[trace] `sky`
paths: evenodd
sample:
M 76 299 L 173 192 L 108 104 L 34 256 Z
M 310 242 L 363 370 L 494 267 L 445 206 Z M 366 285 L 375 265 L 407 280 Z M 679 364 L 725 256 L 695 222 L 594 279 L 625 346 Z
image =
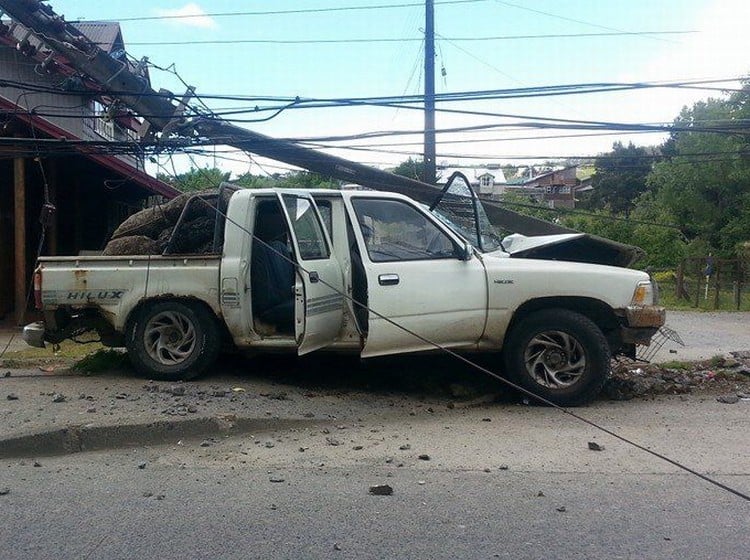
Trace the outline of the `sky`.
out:
M 424 7 L 419 0 L 50 0 L 49 5 L 68 20 L 119 20 L 128 52 L 136 58 L 146 56 L 159 68 L 175 68 L 182 79 L 203 94 L 316 98 L 346 98 L 420 94 L 424 89 L 423 70 Z M 746 30 L 750 9 L 748 0 L 463 0 L 435 0 L 436 54 L 436 92 L 445 93 L 598 82 L 638 82 L 737 79 L 750 74 L 750 35 Z M 670 123 L 682 108 L 706 97 L 723 95 L 721 91 L 669 88 L 536 98 L 444 103 L 437 108 L 549 118 L 634 123 Z M 547 158 L 591 156 L 611 150 L 614 141 L 654 146 L 665 139 L 661 134 L 623 134 L 560 138 L 576 131 L 521 129 L 514 127 L 438 134 L 438 161 L 452 164 L 521 163 Z M 267 122 L 244 124 L 257 132 L 278 137 L 309 138 L 391 131 L 420 131 L 424 123 L 420 110 L 368 106 L 286 110 Z M 351 141 L 342 145 L 367 147 L 363 150 L 338 149 L 327 151 L 359 162 L 388 167 L 422 151 L 420 134 Z M 221 167 L 236 174 L 278 172 L 287 166 L 217 149 L 216 157 L 175 160 L 179 172 L 192 165 Z M 438 112 L 436 129 L 518 123 L 529 119 Z M 151 68 L 152 86 L 182 93 L 184 87 L 173 73 Z M 230 108 L 228 101 L 206 101 L 214 109 Z M 728 88 L 739 86 L 737 81 L 710 85 Z M 262 14 L 316 9 L 320 12 Z M 632 34 L 644 32 L 670 32 L 658 35 Z M 559 35 L 553 38 L 535 38 L 531 35 Z M 174 14 L 196 17 L 174 19 Z

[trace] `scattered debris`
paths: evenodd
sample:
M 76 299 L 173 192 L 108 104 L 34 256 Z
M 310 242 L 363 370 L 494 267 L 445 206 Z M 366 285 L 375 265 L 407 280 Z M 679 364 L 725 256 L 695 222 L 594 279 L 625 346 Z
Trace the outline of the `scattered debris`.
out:
M 540 490 L 539 492 L 538 490 L 537 497 L 545 497 L 545 496 L 544 492 Z
M 145 461 L 143 461 L 138 464 L 138 469 L 140 469 L 142 470 L 146 468 L 147 464 L 147 462 Z
M 55 403 L 59 403 L 66 402 L 67 398 L 62 394 L 58 393 L 54 393 L 52 396 L 52 402 Z
M 399 448 L 399 450 L 409 450 L 411 449 L 411 445 L 407 443 L 408 444 L 402 444 Z
M 285 479 L 281 477 L 272 477 L 268 480 L 272 483 L 281 483 L 285 482 Z
M 19 397 L 14 393 L 9 393 L 6 397 L 7 400 L 10 401 L 19 400 Z
M 716 398 L 716 399 L 719 403 L 728 404 L 735 404 L 739 402 L 740 398 L 736 395 L 722 395 Z
M 342 549 L 341 545 L 338 543 L 334 543 L 333 548 L 336 551 L 341 551 Z
M 730 390 L 737 390 L 737 385 L 743 388 L 750 387 L 746 375 L 750 375 L 750 352 L 731 352 L 731 357 L 717 357 L 707 360 L 692 362 L 677 361 L 658 364 L 641 364 L 637 367 L 630 361 L 613 362 L 612 374 L 605 384 L 602 394 L 613 400 L 627 400 L 647 396 L 681 394 L 690 393 L 697 389 L 709 390 L 715 393 Z
M 208 447 L 213 445 L 215 441 L 208 439 L 201 441 L 200 447 Z
M 420 454 L 418 457 L 419 460 L 428 461 L 432 460 L 431 459 L 431 457 L 427 454 Z
M 42 464 L 38 461 L 34 461 L 33 463 L 33 467 L 38 467 L 36 468 L 42 467 Z
M 506 464 L 502 464 L 498 467 L 499 469 L 500 470 L 509 470 L 509 466 Z
M 341 445 L 341 441 L 333 437 L 326 437 L 326 440 L 329 445 L 334 446 L 339 446 Z
M 383 484 L 381 485 L 374 485 L 369 487 L 369 494 L 374 495 L 389 496 L 393 494 L 393 488 L 389 485 Z
M 8 487 L 3 487 L 1 488 L 0 489 L 0 496 L 7 495 L 10 493 L 10 488 Z
M 556 507 L 556 511 L 561 512 L 565 512 L 567 511 L 565 506 L 561 506 L 557 508 Z
M 593 451 L 602 451 L 606 448 L 604 446 L 592 441 L 588 441 L 588 448 Z
M 174 396 L 181 396 L 185 395 L 186 390 L 185 386 L 181 385 L 174 385 L 169 387 L 166 391 L 168 393 Z

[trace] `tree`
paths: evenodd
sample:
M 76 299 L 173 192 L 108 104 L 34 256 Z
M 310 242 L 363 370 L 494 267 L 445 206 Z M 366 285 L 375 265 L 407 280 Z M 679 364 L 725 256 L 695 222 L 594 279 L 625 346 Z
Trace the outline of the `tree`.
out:
M 666 146 L 667 159 L 655 165 L 647 181 L 655 191 L 655 200 L 670 212 L 687 237 L 721 256 L 732 256 L 741 242 L 750 240 L 750 159 L 748 155 L 748 138 L 744 135 L 728 134 L 725 129 L 735 127 L 750 115 L 750 90 L 746 84 L 742 91 L 736 92 L 728 98 L 702 101 L 684 109 L 675 121 L 675 125 L 688 130 L 673 133 Z M 724 128 L 725 132 L 706 132 L 705 127 Z
M 225 172 L 217 168 L 192 168 L 188 171 L 173 177 L 163 174 L 158 174 L 157 178 L 166 183 L 183 192 L 191 192 L 217 188 L 221 182 L 228 181 L 230 176 L 230 172 Z
M 407 160 L 399 164 L 394 168 L 393 173 L 399 175 L 407 177 L 411 179 L 422 181 L 424 180 L 426 167 L 423 160 L 419 160 L 409 157 Z
M 620 142 L 614 142 L 612 151 L 596 159 L 595 172 L 592 178 L 593 191 L 589 200 L 589 204 L 592 209 L 607 209 L 613 214 L 623 214 L 628 217 L 634 206 L 634 202 L 647 188 L 646 179 L 651 170 L 652 165 L 648 148 L 638 147 L 630 143 L 626 147 Z

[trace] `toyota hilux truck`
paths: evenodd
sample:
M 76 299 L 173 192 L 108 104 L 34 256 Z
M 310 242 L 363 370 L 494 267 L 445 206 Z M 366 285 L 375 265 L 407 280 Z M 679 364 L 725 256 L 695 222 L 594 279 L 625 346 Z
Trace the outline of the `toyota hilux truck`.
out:
M 666 319 L 653 282 L 645 272 L 618 267 L 528 257 L 531 247 L 567 243 L 578 233 L 535 238 L 512 235 L 503 239 L 494 231 L 468 186 L 448 189 L 430 209 L 401 194 L 362 190 L 237 189 L 224 186 L 216 195 L 196 195 L 188 201 L 162 254 L 52 257 L 40 258 L 34 279 L 35 298 L 45 320 L 24 327 L 26 343 L 42 347 L 96 331 L 104 346 L 125 347 L 137 372 L 156 380 L 187 380 L 208 370 L 224 346 L 257 353 L 286 351 L 302 355 L 320 349 L 351 352 L 367 357 L 450 349 L 461 353 L 492 352 L 507 379 L 559 405 L 580 405 L 596 397 L 609 374 L 611 358 L 620 354 L 634 357 L 636 345 L 647 345 Z M 180 229 L 197 204 L 213 212 L 212 242 L 202 253 L 179 253 Z

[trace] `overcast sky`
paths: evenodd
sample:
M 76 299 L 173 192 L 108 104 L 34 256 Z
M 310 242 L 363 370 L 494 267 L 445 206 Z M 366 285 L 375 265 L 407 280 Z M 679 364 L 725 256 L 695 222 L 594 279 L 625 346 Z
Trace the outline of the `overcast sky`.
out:
M 414 0 L 116 0 L 51 0 L 48 4 L 71 20 L 120 19 L 128 52 L 136 57 L 146 56 L 162 68 L 174 63 L 181 76 L 201 93 L 336 98 L 416 94 L 424 88 L 422 65 L 424 7 Z M 457 2 L 436 1 L 437 60 L 437 93 L 598 82 L 640 82 L 735 78 L 750 74 L 750 35 L 746 30 L 750 15 L 748 0 L 484 0 Z M 528 116 L 638 123 L 671 122 L 683 106 L 721 93 L 681 89 L 653 90 L 449 104 L 440 107 Z M 508 161 L 509 156 L 590 156 L 610 149 L 614 140 L 644 144 L 658 144 L 663 137 L 652 134 L 543 139 L 545 135 L 567 135 L 570 131 L 507 130 L 438 134 L 438 160 L 466 163 Z M 287 110 L 269 122 L 247 125 L 264 134 L 283 137 L 314 137 L 396 130 L 420 130 L 424 118 L 419 111 L 375 107 L 338 109 Z M 520 119 L 438 113 L 437 129 L 516 122 Z M 403 7 L 310 13 L 218 16 L 222 12 L 258 12 L 396 4 Z M 338 151 L 334 153 L 366 163 L 394 164 L 408 157 L 403 153 Z M 353 39 L 405 39 L 391 42 L 326 43 L 238 43 L 233 41 L 348 40 Z M 179 83 L 168 73 L 152 70 L 152 84 L 181 93 Z M 467 39 L 547 34 L 601 34 L 596 36 L 486 40 Z M 352 142 L 358 144 L 422 142 L 417 135 Z M 194 18 L 126 21 L 133 17 L 191 14 Z M 600 35 L 606 33 L 651 31 L 694 33 L 655 35 Z M 385 146 L 378 149 L 419 153 L 418 146 Z M 222 162 L 236 173 L 248 170 L 248 163 Z M 187 40 L 187 45 L 144 44 Z M 211 101 L 212 107 L 228 107 L 227 101 Z M 212 165 L 214 161 L 199 160 L 199 165 Z M 199 44 L 219 40 L 225 44 Z

